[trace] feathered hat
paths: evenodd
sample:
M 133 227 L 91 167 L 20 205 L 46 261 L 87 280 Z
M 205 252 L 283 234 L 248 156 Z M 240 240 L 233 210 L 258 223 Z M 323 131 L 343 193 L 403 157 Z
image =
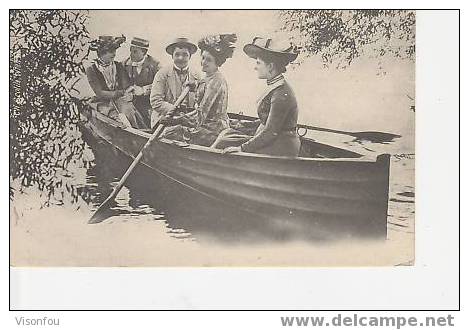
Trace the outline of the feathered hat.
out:
M 198 45 L 202 52 L 205 50 L 211 53 L 217 60 L 217 64 L 220 65 L 224 63 L 227 58 L 232 58 L 237 38 L 236 34 L 218 34 L 216 35 L 210 35 L 206 36 L 199 40 Z
M 297 58 L 298 54 L 298 48 L 291 43 L 286 41 L 274 40 L 270 38 L 255 37 L 252 42 L 244 46 L 243 51 L 250 57 L 256 59 L 260 55 L 265 54 L 272 55 L 281 59 L 287 64 L 293 61 Z
M 92 51 L 113 50 L 114 50 L 120 47 L 122 43 L 126 42 L 126 37 L 123 35 L 119 37 L 109 36 L 100 36 L 96 39 L 91 41 L 90 44 L 90 50 Z

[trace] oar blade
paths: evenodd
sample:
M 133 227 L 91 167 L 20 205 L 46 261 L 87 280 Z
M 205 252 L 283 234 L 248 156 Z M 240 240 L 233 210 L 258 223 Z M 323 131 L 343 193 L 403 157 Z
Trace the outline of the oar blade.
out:
M 89 218 L 88 224 L 95 224 L 103 222 L 105 220 L 110 217 L 113 213 L 110 209 L 110 207 L 113 201 L 112 198 L 107 198 L 98 208 L 94 213 L 90 219 Z
M 402 137 L 399 135 L 394 134 L 390 133 L 380 132 L 366 131 L 368 132 L 355 132 L 349 135 L 351 135 L 357 138 L 355 139 L 362 140 L 366 140 L 375 143 L 385 143 L 392 142 L 394 139 Z
M 94 224 L 99 223 L 103 221 L 113 214 L 110 210 L 110 205 L 122 187 L 129 176 L 137 166 L 141 159 L 142 159 L 144 150 L 150 145 L 153 140 L 159 137 L 162 133 L 165 126 L 163 124 L 159 124 L 156 129 L 146 143 L 142 148 L 134 160 L 120 180 L 110 195 L 99 207 L 92 216 L 88 222 L 88 224 Z M 189 92 L 189 87 L 186 87 L 178 98 L 174 104 L 175 107 L 178 107 L 187 95 Z M 117 111 L 117 106 L 115 106 Z

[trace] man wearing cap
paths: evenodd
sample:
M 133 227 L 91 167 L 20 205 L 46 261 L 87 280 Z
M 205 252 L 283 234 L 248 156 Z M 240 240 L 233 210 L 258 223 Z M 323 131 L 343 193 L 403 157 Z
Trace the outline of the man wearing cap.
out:
M 123 63 L 124 66 L 130 79 L 130 84 L 134 86 L 134 93 L 133 104 L 145 122 L 146 126 L 150 127 L 150 114 L 151 110 L 150 99 L 150 94 L 153 80 L 156 74 L 160 69 L 160 63 L 148 54 L 149 41 L 138 37 L 134 37 L 131 42 L 130 47 L 130 55 Z
M 176 39 L 166 47 L 166 52 L 172 56 L 173 64 L 158 71 L 153 82 L 150 95 L 150 103 L 153 110 L 151 121 L 152 126 L 163 116 L 175 108 L 174 103 L 181 94 L 184 86 L 195 83 L 201 79 L 201 74 L 189 68 L 189 62 L 191 57 L 197 50 L 197 46 L 185 38 L 181 37 Z M 192 90 L 179 106 L 183 111 L 188 112 L 194 108 L 195 102 L 195 94 Z

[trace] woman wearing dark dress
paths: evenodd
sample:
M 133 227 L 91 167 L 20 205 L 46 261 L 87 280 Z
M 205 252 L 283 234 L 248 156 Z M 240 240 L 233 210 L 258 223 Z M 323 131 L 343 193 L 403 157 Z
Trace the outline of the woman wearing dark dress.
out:
M 135 128 L 139 127 L 135 115 L 136 111 L 131 102 L 132 98 L 130 83 L 126 70 L 122 64 L 114 60 L 116 55 L 116 51 L 125 40 L 125 37 L 100 36 L 98 39 L 92 41 L 90 50 L 97 52 L 97 58 L 90 67 L 86 69 L 87 78 L 90 85 L 95 94 L 95 99 L 98 111 L 116 120 L 122 121 L 124 125 L 130 125 Z
M 283 45 L 272 40 L 256 37 L 252 43 L 245 45 L 244 52 L 250 57 L 256 60 L 255 70 L 257 71 L 258 78 L 266 80 L 266 88 L 257 101 L 257 110 L 260 121 L 260 125 L 253 137 L 242 136 L 233 129 L 225 130 L 213 144 L 215 148 L 224 148 L 224 153 L 242 152 L 265 154 L 275 156 L 282 156 L 297 157 L 300 149 L 300 141 L 296 131 L 298 116 L 298 108 L 296 98 L 292 89 L 283 76 L 287 65 L 296 59 L 297 55 L 295 49 L 291 44 Z

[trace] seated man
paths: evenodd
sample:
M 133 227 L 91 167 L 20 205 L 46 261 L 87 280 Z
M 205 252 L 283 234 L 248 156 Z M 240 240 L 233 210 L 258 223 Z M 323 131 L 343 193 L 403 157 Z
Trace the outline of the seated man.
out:
M 158 122 L 160 118 L 164 116 L 169 112 L 173 112 L 175 107 L 174 104 L 181 94 L 184 87 L 186 85 L 200 80 L 200 74 L 188 67 L 191 56 L 197 51 L 197 46 L 189 41 L 187 38 L 178 38 L 166 47 L 166 52 L 172 56 L 173 64 L 158 71 L 154 79 L 150 95 L 150 103 L 152 108 L 151 123 L 152 127 Z M 183 101 L 180 107 L 183 111 L 188 112 L 193 111 L 195 104 L 195 91 L 191 91 Z
M 123 63 L 129 77 L 131 86 L 134 86 L 134 93 L 133 104 L 147 127 L 150 127 L 150 117 L 151 113 L 150 94 L 152 83 L 156 74 L 160 69 L 160 63 L 148 54 L 149 41 L 141 38 L 134 37 L 131 42 L 130 47 L 130 55 Z
M 114 61 L 116 50 L 125 41 L 125 37 L 100 36 L 98 39 L 92 41 L 90 50 L 97 52 L 97 58 L 91 66 L 86 69 L 86 73 L 89 84 L 96 95 L 95 99 L 98 111 L 116 120 L 122 121 L 124 125 L 128 126 L 130 125 L 135 128 L 139 127 L 135 114 L 135 109 L 132 104 L 132 88 L 130 86 L 129 79 L 125 70 L 121 63 Z

